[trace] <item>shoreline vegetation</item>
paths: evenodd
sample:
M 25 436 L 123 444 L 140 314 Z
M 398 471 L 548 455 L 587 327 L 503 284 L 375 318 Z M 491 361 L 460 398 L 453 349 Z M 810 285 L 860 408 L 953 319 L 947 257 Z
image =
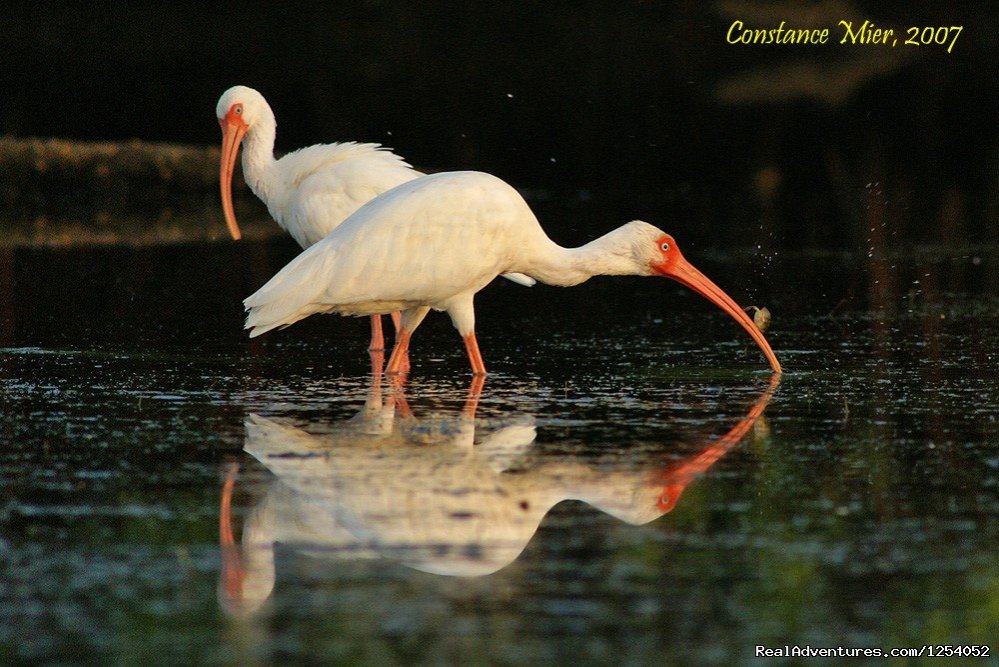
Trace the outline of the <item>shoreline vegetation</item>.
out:
M 199 146 L 140 141 L 80 141 L 55 138 L 17 137 L 0 135 L 0 246 L 69 246 L 95 244 L 141 245 L 229 239 L 221 209 L 218 180 L 219 150 L 218 146 Z M 255 239 L 281 232 L 239 178 L 234 181 L 234 198 L 244 234 Z

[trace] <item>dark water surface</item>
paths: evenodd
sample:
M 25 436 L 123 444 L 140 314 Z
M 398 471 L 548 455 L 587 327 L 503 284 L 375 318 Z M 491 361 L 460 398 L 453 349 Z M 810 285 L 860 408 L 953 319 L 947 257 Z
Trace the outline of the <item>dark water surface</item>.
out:
M 999 438 L 999 282 L 995 249 L 916 251 L 899 256 L 807 255 L 760 257 L 687 252 L 689 258 L 741 303 L 769 306 L 775 318 L 769 338 L 787 371 L 777 384 L 748 337 L 721 313 L 675 284 L 649 279 L 596 279 L 573 290 L 495 283 L 479 296 L 479 338 L 490 374 L 478 398 L 458 338 L 444 315 L 432 315 L 414 337 L 413 374 L 403 389 L 372 378 L 365 321 L 319 316 L 251 342 L 242 334 L 240 302 L 293 254 L 284 241 L 133 249 L 0 252 L 0 662 L 255 663 L 316 660 L 357 664 L 648 664 L 752 661 L 756 645 L 881 648 L 977 644 L 999 651 Z

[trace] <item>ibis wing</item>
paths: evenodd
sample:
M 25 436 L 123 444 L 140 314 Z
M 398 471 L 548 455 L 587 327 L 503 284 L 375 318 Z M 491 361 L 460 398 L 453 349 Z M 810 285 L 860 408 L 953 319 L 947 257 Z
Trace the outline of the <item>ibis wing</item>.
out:
M 423 174 L 410 168 L 400 161 L 394 160 L 372 159 L 389 153 L 380 152 L 350 160 L 328 164 L 302 180 L 288 203 L 286 225 L 289 231 L 304 248 L 321 240 L 364 204 L 400 184 L 417 178 Z
M 276 327 L 286 326 L 315 312 L 358 314 L 389 312 L 406 307 L 443 304 L 457 295 L 475 293 L 512 264 L 512 258 L 539 226 L 518 193 L 497 178 L 475 172 L 454 172 L 423 177 L 398 186 L 367 203 L 323 239 L 307 249 L 244 302 L 249 312 L 246 325 L 254 336 Z

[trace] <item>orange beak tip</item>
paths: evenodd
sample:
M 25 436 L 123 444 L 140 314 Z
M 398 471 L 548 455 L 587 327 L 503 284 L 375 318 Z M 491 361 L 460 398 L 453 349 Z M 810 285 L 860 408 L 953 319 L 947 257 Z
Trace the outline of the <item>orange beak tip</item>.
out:
M 703 296 L 719 307 L 743 327 L 755 341 L 766 358 L 773 372 L 778 373 L 783 372 L 781 366 L 758 324 L 723 291 L 702 273 L 680 257 L 674 263 L 671 267 L 655 267 L 663 275 L 677 281 Z

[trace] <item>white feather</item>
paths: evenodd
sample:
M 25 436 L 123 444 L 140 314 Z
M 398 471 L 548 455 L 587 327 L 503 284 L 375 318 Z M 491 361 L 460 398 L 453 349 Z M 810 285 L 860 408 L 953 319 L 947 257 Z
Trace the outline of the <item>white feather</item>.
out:
M 244 138 L 242 159 L 244 178 L 251 189 L 266 205 L 271 216 L 305 249 L 321 240 L 364 204 L 396 186 L 424 175 L 391 150 L 378 144 L 349 142 L 312 145 L 292 152 L 276 160 L 273 155 L 276 133 L 276 121 L 272 110 L 260 92 L 244 86 L 236 86 L 223 93 L 217 105 L 217 115 L 222 119 L 232 105 L 238 103 L 243 105 L 242 117 L 249 127 Z M 535 282 L 525 275 L 504 276 L 522 285 L 531 286 Z
M 432 175 L 401 185 L 365 205 L 328 236 L 302 253 L 243 303 L 250 312 L 246 324 L 254 336 L 279 326 L 286 326 L 316 312 L 334 312 L 350 315 L 374 314 L 422 306 L 451 311 L 471 308 L 471 297 L 498 274 L 512 271 L 527 273 L 556 284 L 575 284 L 598 272 L 648 272 L 636 257 L 631 237 L 651 235 L 659 231 L 643 222 L 626 225 L 628 239 L 613 243 L 620 230 L 597 240 L 601 258 L 583 248 L 574 251 L 561 248 L 548 239 L 524 200 L 512 187 L 494 176 L 478 172 L 453 172 Z M 620 246 L 621 257 L 605 253 L 609 246 Z

